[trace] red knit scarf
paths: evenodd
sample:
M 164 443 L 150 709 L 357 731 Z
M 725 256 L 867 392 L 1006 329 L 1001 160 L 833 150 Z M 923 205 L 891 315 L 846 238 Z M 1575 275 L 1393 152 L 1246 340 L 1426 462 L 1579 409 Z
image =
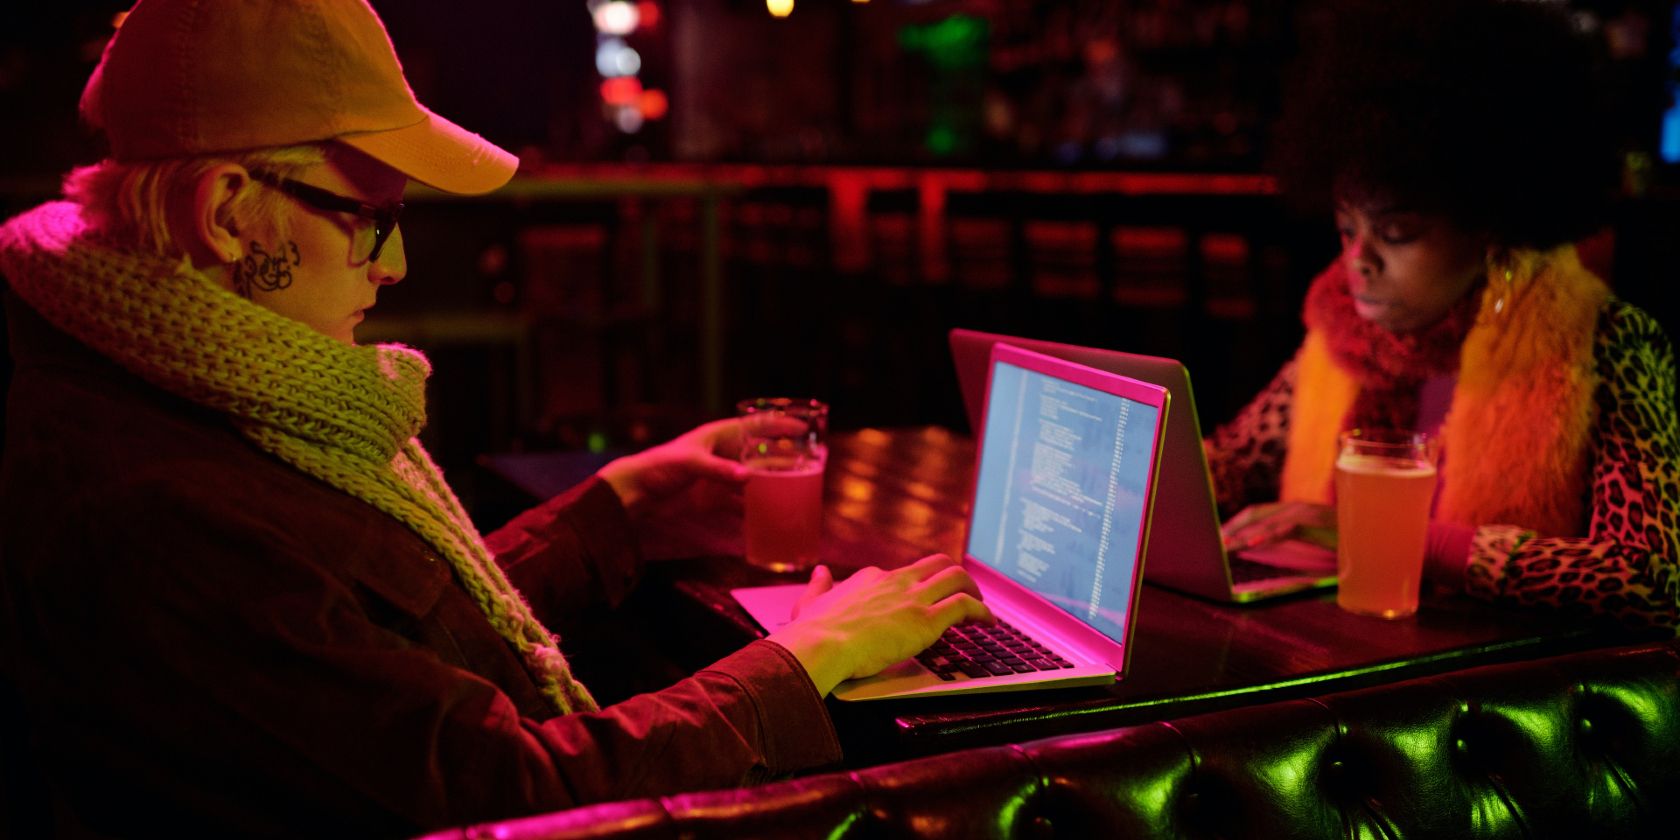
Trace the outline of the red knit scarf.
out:
M 1437 324 L 1404 334 L 1395 334 L 1356 314 L 1344 267 L 1338 260 L 1312 282 L 1304 304 L 1303 318 L 1308 328 L 1323 331 L 1334 361 L 1360 383 L 1358 394 L 1340 428 L 1410 428 L 1417 424 L 1421 384 L 1429 378 L 1458 372 L 1460 348 L 1475 319 L 1481 295 L 1479 282 Z

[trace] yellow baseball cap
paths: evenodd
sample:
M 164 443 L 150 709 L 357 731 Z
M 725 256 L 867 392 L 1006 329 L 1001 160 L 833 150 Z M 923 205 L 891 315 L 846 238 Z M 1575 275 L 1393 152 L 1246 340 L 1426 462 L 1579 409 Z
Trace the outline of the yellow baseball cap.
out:
M 382 23 L 365 0 L 138 0 L 109 42 L 83 93 L 80 106 L 85 119 L 108 135 L 112 158 L 122 161 L 157 159 L 336 140 L 353 147 L 420 182 L 447 192 L 476 195 L 505 185 L 517 168 L 518 158 L 489 141 L 433 113 L 415 99 Z

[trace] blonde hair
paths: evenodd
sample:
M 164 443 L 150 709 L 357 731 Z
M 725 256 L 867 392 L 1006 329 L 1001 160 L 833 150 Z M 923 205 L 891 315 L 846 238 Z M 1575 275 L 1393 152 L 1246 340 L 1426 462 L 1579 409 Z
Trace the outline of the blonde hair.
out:
M 326 148 L 319 143 L 234 153 L 126 163 L 110 159 L 72 170 L 63 181 L 64 197 L 80 206 L 85 222 L 115 245 L 170 258 L 185 255 L 169 225 L 169 208 L 173 202 L 188 201 L 199 177 L 213 167 L 228 162 L 290 178 L 304 168 L 326 161 Z M 260 189 L 258 183 L 249 179 L 217 218 L 227 224 L 236 216 L 244 220 L 269 219 L 284 234 L 287 215 L 278 211 L 284 198 L 275 190 Z

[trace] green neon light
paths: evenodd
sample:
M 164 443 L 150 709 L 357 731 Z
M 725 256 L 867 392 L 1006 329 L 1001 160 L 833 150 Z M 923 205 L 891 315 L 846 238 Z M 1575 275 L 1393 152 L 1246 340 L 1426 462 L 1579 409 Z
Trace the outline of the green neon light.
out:
M 863 819 L 863 814 L 859 811 L 855 810 L 848 814 L 845 819 L 835 826 L 828 834 L 828 840 L 840 840 L 856 826 Z
M 1654 694 L 1645 694 L 1616 686 L 1593 687 L 1593 692 L 1615 698 L 1642 722 L 1648 726 L 1657 725 L 1662 719 L 1662 711 Z
M 1410 766 L 1426 766 L 1441 752 L 1441 741 L 1438 733 L 1428 729 L 1406 729 L 1388 735 L 1388 740 L 1403 754 L 1408 758 Z
M 1143 814 L 1166 813 L 1169 806 L 1172 801 L 1175 788 L 1175 779 L 1169 775 L 1160 778 L 1138 789 L 1123 791 L 1129 795 L 1129 799 L 1140 806 L 1135 810 Z
M 1041 789 L 1042 785 L 1041 781 L 1026 785 L 1013 793 L 999 809 L 996 823 L 999 830 L 999 836 L 1010 836 L 1019 832 L 1010 830 L 1015 826 L 1021 811 L 1026 805 L 1030 797 Z
M 949 70 L 979 67 L 984 63 L 989 27 L 984 19 L 965 15 L 954 15 L 936 23 L 904 27 L 898 33 L 899 46 L 908 51 L 925 53 L 928 61 L 938 69 Z
M 1560 734 L 1558 721 L 1550 715 L 1524 708 L 1497 706 L 1497 710 L 1499 714 L 1513 722 L 1537 744 L 1541 753 L 1550 754 L 1556 749 Z
M 1257 769 L 1257 777 L 1272 788 L 1274 797 L 1279 801 L 1304 801 L 1311 797 L 1315 777 L 1315 758 L 1323 753 L 1323 743 L 1304 744 L 1290 754 Z

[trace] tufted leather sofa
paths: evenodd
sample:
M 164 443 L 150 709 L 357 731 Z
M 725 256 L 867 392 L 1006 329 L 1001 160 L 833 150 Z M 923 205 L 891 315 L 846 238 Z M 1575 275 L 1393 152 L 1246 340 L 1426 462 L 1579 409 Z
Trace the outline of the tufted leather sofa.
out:
M 946 754 L 848 772 L 810 776 L 760 787 L 610 803 L 433 834 L 426 840 L 800 836 L 823 837 L 1250 837 L 1283 838 L 1380 837 L 1680 837 L 1680 641 L 1665 641 L 1478 668 L 1371 688 L 1224 711 L 1169 721 Z

